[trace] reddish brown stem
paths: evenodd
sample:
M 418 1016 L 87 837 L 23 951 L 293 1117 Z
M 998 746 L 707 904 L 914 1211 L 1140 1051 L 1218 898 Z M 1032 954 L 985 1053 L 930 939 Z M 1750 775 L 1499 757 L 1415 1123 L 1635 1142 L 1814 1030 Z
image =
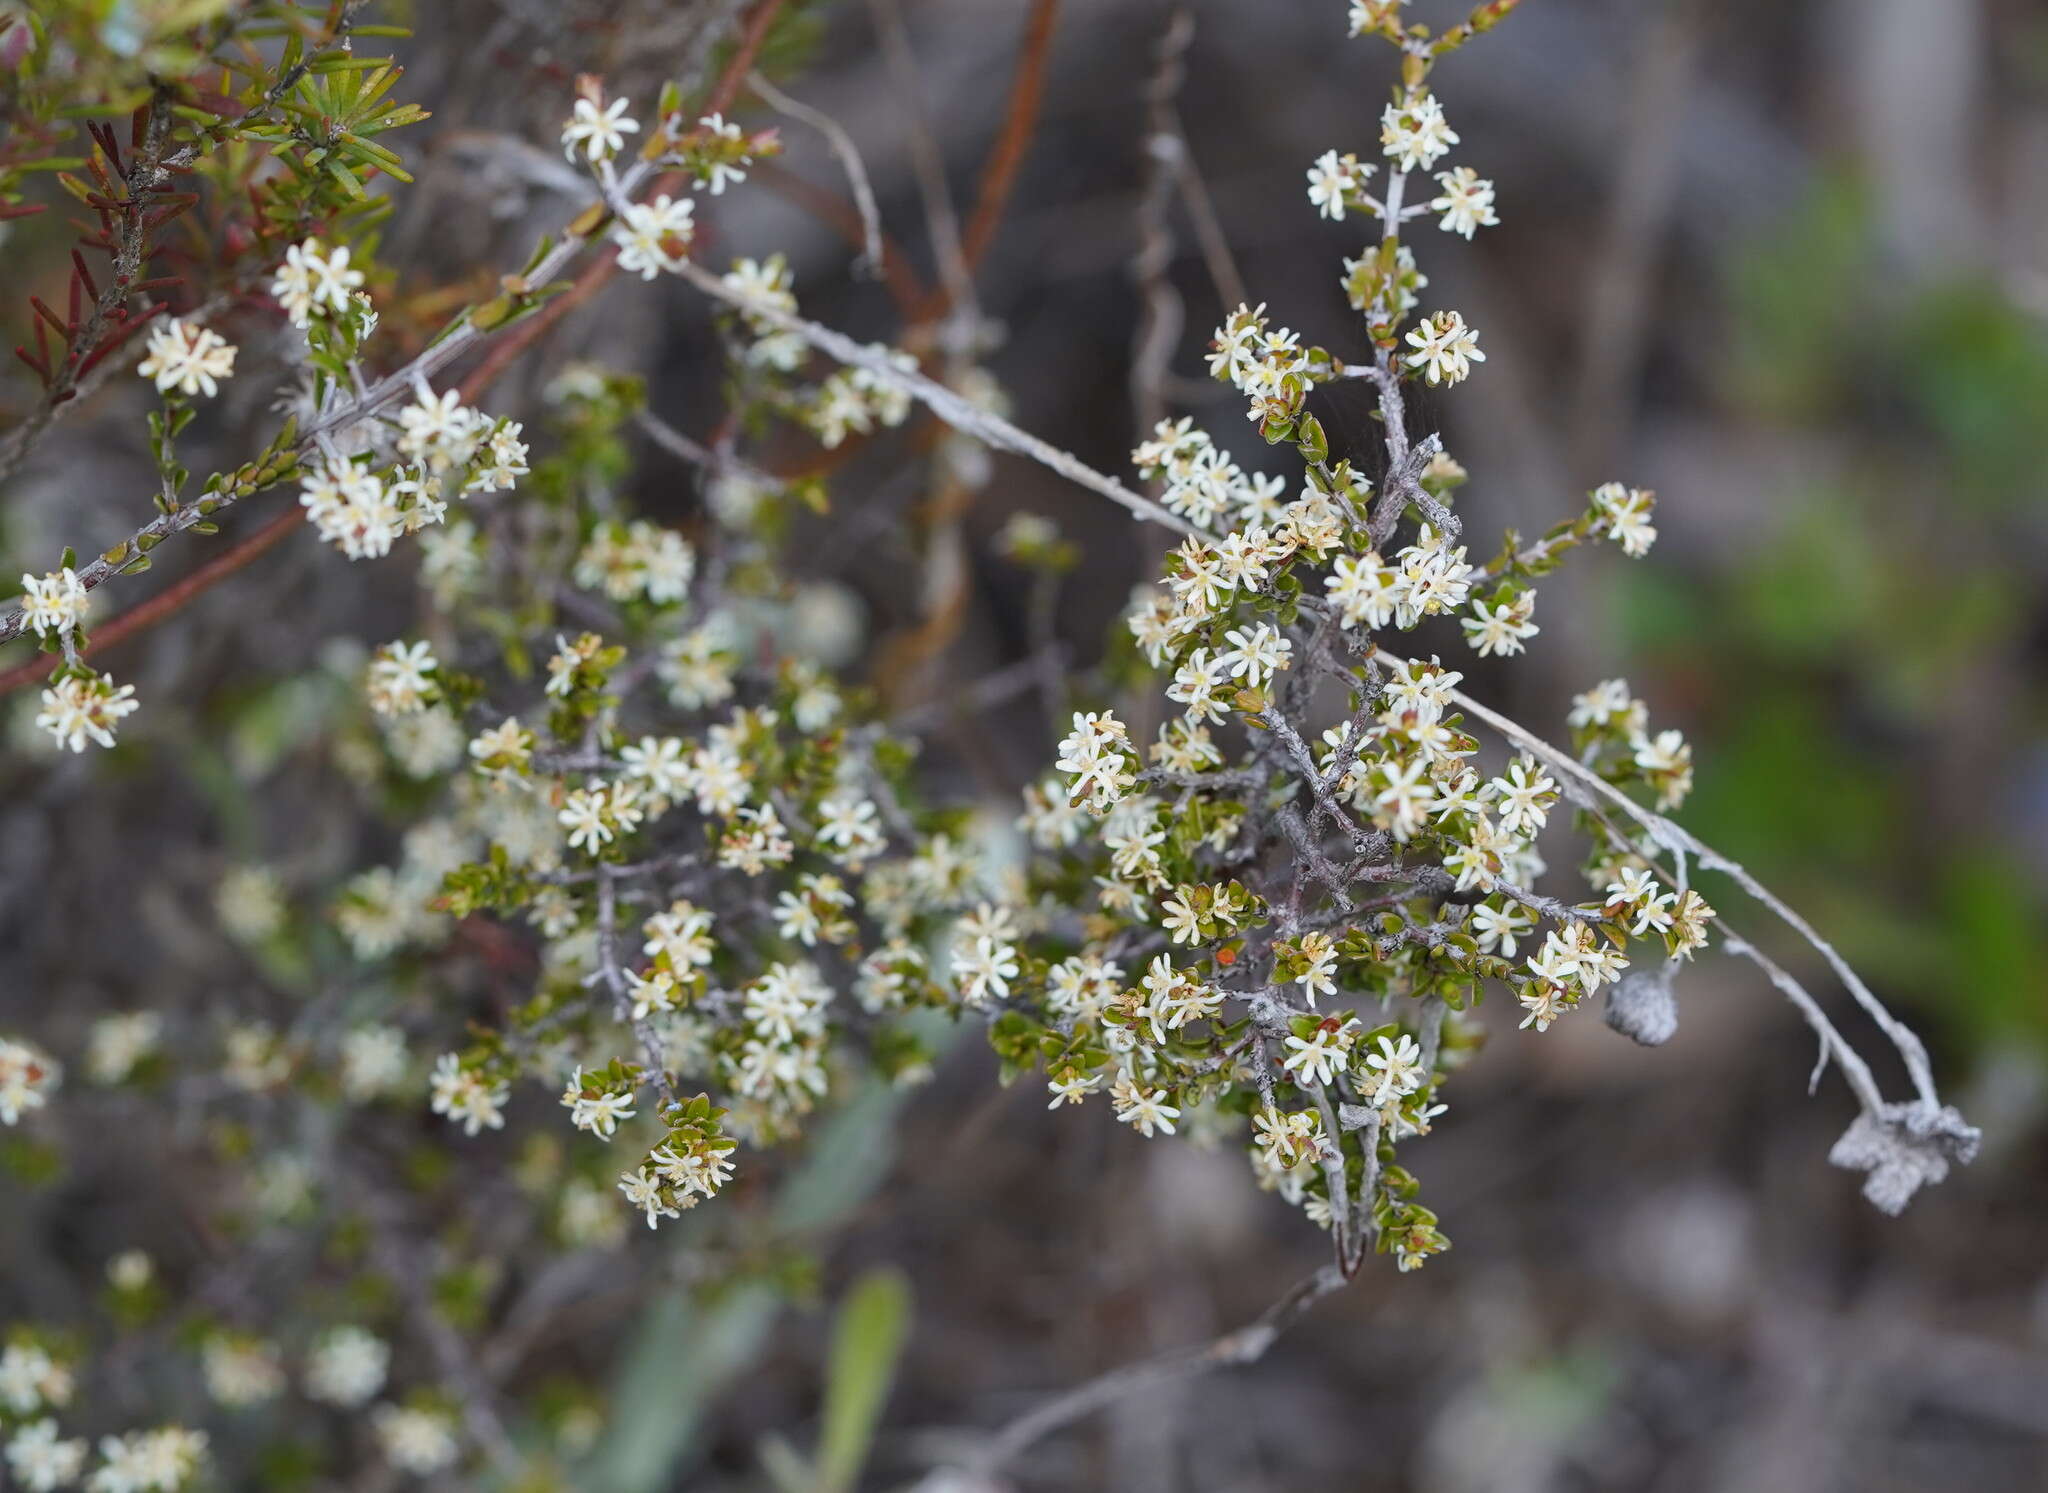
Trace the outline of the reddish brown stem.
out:
M 1035 0 L 1026 24 L 1004 123 L 982 169 L 975 208 L 962 237 L 962 255 L 969 270 L 975 268 L 990 247 L 1038 123 L 1048 60 L 1058 12 L 1058 0 Z M 927 321 L 943 316 L 951 305 L 943 285 L 932 292 L 917 319 Z
M 221 580 L 239 570 L 284 539 L 302 520 L 297 506 L 276 516 L 260 529 L 155 596 L 121 614 L 93 632 L 82 656 L 89 656 L 157 623 Z M 0 675 L 0 697 L 48 677 L 62 662 L 62 654 L 43 654 Z

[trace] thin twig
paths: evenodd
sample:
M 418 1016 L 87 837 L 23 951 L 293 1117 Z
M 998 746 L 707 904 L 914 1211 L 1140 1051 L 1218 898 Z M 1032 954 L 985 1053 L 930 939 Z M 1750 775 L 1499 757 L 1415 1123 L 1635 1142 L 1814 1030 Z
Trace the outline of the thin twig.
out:
M 884 253 L 880 216 L 871 182 L 856 145 L 846 130 L 832 117 L 780 91 L 758 69 L 749 75 L 748 86 L 775 110 L 817 128 L 840 161 L 845 171 L 862 226 L 863 252 L 855 266 L 872 278 L 883 274 Z
M 945 160 L 933 134 L 923 96 L 918 67 L 897 0 L 868 0 L 868 7 L 908 123 L 909 154 L 924 210 L 941 281 L 951 310 L 964 316 L 966 326 L 979 326 L 980 316 L 958 217 L 946 179 Z
M 1172 102 L 1184 78 L 1183 58 L 1196 26 L 1186 6 L 1178 6 L 1156 46 L 1154 70 L 1144 90 L 1151 122 L 1145 145 L 1145 175 L 1137 209 L 1138 247 L 1131 264 L 1141 297 L 1141 316 L 1133 341 L 1129 382 L 1138 439 L 1143 440 L 1167 415 L 1166 380 L 1185 325 L 1184 302 L 1168 276 L 1175 248 L 1167 213 L 1185 147 L 1173 117 Z
M 746 312 L 750 317 L 799 336 L 813 347 L 843 363 L 864 369 L 915 398 L 948 425 L 993 447 L 1030 457 L 1079 485 L 1090 488 L 1143 518 L 1188 535 L 1206 538 L 1208 533 L 1037 437 L 978 407 L 920 373 L 899 367 L 886 357 L 834 330 L 747 297 L 695 265 L 685 261 L 675 272 L 709 296 Z
M 1002 1428 L 969 1460 L 971 1472 L 989 1478 L 1026 1449 L 1050 1433 L 1146 1389 L 1198 1376 L 1219 1368 L 1248 1365 L 1262 1358 L 1274 1341 L 1317 1302 L 1346 1285 L 1345 1274 L 1334 1264 L 1325 1265 L 1298 1283 L 1250 1323 L 1196 1347 L 1174 1350 L 1114 1369 L 1052 1399 Z
M 1801 916 L 1741 866 L 1672 821 L 1643 807 L 1571 756 L 1510 719 L 1453 688 L 1447 697 L 1572 781 L 1599 796 L 1648 831 L 1654 843 L 1676 855 L 1690 854 L 1698 866 L 1727 875 L 1747 894 L 1787 924 L 1821 955 L 1857 1002 L 1898 1050 L 1920 1101 L 1931 1109 L 1940 1105 L 1928 1057 L 1922 1041 L 1877 998 L 1838 951 Z M 1780 972 L 1744 940 L 1728 939 L 1728 950 L 1755 961 L 1784 990 Z M 1835 1044 L 1847 1048 L 1847 1041 L 1834 1032 Z M 1819 1013 L 1801 1006 L 1810 1021 Z

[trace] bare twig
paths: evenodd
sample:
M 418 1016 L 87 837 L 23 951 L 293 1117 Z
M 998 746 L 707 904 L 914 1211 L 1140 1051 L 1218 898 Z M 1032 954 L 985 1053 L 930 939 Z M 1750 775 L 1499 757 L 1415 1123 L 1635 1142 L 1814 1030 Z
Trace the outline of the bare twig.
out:
M 964 316 L 967 327 L 979 326 L 981 320 L 957 214 L 946 179 L 945 162 L 929 123 L 917 63 L 897 0 L 869 0 L 868 7 L 908 123 L 909 155 L 923 205 L 940 279 L 951 312 Z
M 863 254 L 855 264 L 871 277 L 883 274 L 884 250 L 880 217 L 871 182 L 854 140 L 834 118 L 780 91 L 758 69 L 749 75 L 748 86 L 774 109 L 818 129 L 844 168 L 862 226 Z
M 1743 891 L 1783 921 L 1820 954 L 1862 1008 L 1898 1051 L 1921 1104 L 1931 1109 L 1940 1107 L 1927 1053 L 1918 1036 L 1891 1013 L 1829 942 L 1819 936 L 1807 921 L 1739 864 L 1707 845 L 1675 822 L 1644 808 L 1567 753 L 1454 688 L 1448 698 L 1538 758 L 1563 777 L 1610 804 L 1647 831 L 1654 843 L 1675 855 L 1690 855 L 1698 866 L 1728 875 Z M 1782 990 L 1786 988 L 1779 971 L 1742 939 L 1728 939 L 1728 950 L 1756 961 Z M 1849 1046 L 1810 1002 L 1801 1004 L 1801 1009 L 1837 1050 Z M 1867 1097 L 1859 1086 L 1859 1100 Z
M 1219 1368 L 1248 1365 L 1261 1359 L 1276 1339 L 1316 1303 L 1346 1285 L 1345 1274 L 1335 1265 L 1326 1265 L 1303 1279 L 1250 1323 L 1200 1346 L 1175 1350 L 1114 1369 L 1052 1399 L 999 1430 L 969 1462 L 969 1471 L 987 1479 L 1040 1439 L 1076 1421 L 1148 1389 L 1204 1374 Z
M 1138 438 L 1142 439 L 1167 416 L 1166 382 L 1185 323 L 1184 303 L 1168 276 L 1175 245 L 1167 219 L 1170 200 L 1186 149 L 1171 106 L 1184 77 L 1182 58 L 1194 34 L 1194 20 L 1185 6 L 1176 7 L 1156 47 L 1154 71 L 1145 88 L 1150 124 L 1145 146 L 1145 178 L 1137 209 L 1138 247 L 1132 263 L 1142 302 L 1141 318 L 1134 339 L 1129 380 Z
M 914 397 L 947 424 L 998 449 L 1027 456 L 1076 483 L 1111 499 L 1140 517 L 1190 535 L 1208 537 L 1206 532 L 1048 443 L 968 401 L 920 373 L 898 367 L 886 357 L 829 328 L 753 300 L 726 286 L 719 278 L 686 261 L 676 273 L 709 296 L 746 312 L 750 317 L 799 336 L 815 348 L 840 362 L 864 369 Z
M 372 1179 L 358 1175 L 359 1194 L 370 1223 L 372 1259 L 397 1286 L 408 1307 L 412 1323 L 426 1339 L 444 1385 L 459 1401 L 465 1430 L 490 1457 L 498 1473 L 509 1480 L 523 1472 L 526 1463 L 500 1417 L 493 1392 L 480 1373 L 478 1355 L 441 1313 L 434 1299 L 426 1260 L 412 1242 L 417 1236 L 402 1201 Z

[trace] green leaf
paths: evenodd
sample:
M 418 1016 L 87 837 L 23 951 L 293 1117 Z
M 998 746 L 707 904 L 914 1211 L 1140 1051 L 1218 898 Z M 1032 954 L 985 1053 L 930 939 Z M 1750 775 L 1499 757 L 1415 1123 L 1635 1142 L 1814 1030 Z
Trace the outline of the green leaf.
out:
M 838 1316 L 832 1349 L 816 1482 L 817 1493 L 852 1493 L 867 1458 L 873 1437 L 896 1373 L 909 1326 L 912 1299 L 908 1279 L 895 1270 L 873 1270 L 854 1285 Z
M 625 1493 L 652 1493 L 675 1485 L 673 1475 L 714 1395 L 736 1384 L 741 1370 L 752 1363 L 766 1337 L 780 1300 L 770 1286 L 746 1284 L 699 1310 L 681 1290 L 657 1299 L 645 1314 L 627 1354 L 614 1392 L 612 1430 L 585 1485 Z

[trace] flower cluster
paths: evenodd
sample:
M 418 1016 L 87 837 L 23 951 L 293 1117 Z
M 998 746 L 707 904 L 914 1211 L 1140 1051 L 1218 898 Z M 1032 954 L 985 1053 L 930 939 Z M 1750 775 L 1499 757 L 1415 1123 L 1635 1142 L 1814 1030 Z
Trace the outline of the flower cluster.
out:
M 61 671 L 52 685 L 41 692 L 41 706 L 34 723 L 51 735 L 62 748 L 81 753 L 89 741 L 105 748 L 114 746 L 114 732 L 119 722 L 138 708 L 133 685 L 115 686 L 111 677 L 76 665 Z
M 413 403 L 398 410 L 394 429 L 382 427 L 386 455 L 397 459 L 386 466 L 374 456 L 345 456 L 333 451 L 306 468 L 300 478 L 300 504 L 323 540 L 340 548 L 351 560 L 387 556 L 398 538 L 446 521 L 449 500 L 507 491 L 528 472 L 528 451 L 519 422 L 497 421 L 461 404 L 454 390 L 437 396 L 421 381 Z
M 35 1493 L 47 1493 L 83 1482 L 86 1493 L 178 1493 L 192 1484 L 206 1460 L 209 1438 L 205 1432 L 174 1425 L 100 1436 L 97 1445 L 98 1463 L 86 1471 L 92 1449 L 83 1437 L 64 1437 L 55 1413 L 68 1408 L 75 1394 L 73 1369 L 34 1335 L 19 1332 L 0 1353 L 0 1425 L 13 1422 L 5 1444 L 4 1463 L 14 1485 Z
M 77 1056 L 88 1103 L 122 1104 L 172 1086 L 231 1167 L 242 1222 L 267 1228 L 334 1210 L 329 1253 L 388 1282 L 427 1326 L 446 1384 L 405 1390 L 382 1291 L 352 1293 L 299 1333 L 193 1313 L 177 1340 L 216 1405 L 250 1410 L 298 1393 L 364 1427 L 393 1471 L 436 1481 L 494 1442 L 490 1353 L 461 1354 L 505 1261 L 443 1251 L 521 1195 L 537 1221 L 505 1247 L 618 1250 L 707 1201 L 704 1260 L 724 1258 L 718 1216 L 742 1212 L 738 1269 L 764 1268 L 751 1201 L 784 1179 L 772 1149 L 860 1113 L 853 1100 L 927 1079 L 951 1028 L 985 1035 L 1007 1082 L 1035 1075 L 1052 1110 L 1096 1107 L 1142 1140 L 1183 1135 L 1238 1145 L 1251 1179 L 1328 1233 L 1343 1278 L 1377 1250 L 1409 1272 L 1450 1246 L 1408 1150 L 1446 1113 L 1445 1086 L 1483 1034 L 1471 1012 L 1491 995 L 1536 1039 L 1591 1000 L 1639 1041 L 1670 1024 L 1640 1015 L 1708 942 L 1716 914 L 1688 880 L 1703 864 L 1736 873 L 1663 818 L 1693 787 L 1692 747 L 1617 678 L 1573 700 L 1567 753 L 1466 697 L 1456 650 L 1505 661 L 1537 640 L 1537 584 L 1584 542 L 1643 557 L 1656 541 L 1653 492 L 1609 482 L 1531 545 L 1512 533 L 1489 560 L 1455 505 L 1467 473 L 1415 419 L 1417 386 L 1457 386 L 1486 358 L 1459 311 L 1433 308 L 1405 226 L 1424 217 L 1460 241 L 1499 221 L 1494 183 L 1445 160 L 1459 143 L 1429 75 L 1497 6 L 1433 43 L 1396 0 L 1351 0 L 1351 29 L 1400 50 L 1375 162 L 1332 147 L 1307 168 L 1309 206 L 1327 223 L 1371 225 L 1341 276 L 1361 356 L 1349 363 L 1249 303 L 1227 312 L 1209 344 L 1208 373 L 1244 401 L 1245 424 L 1162 419 L 1131 455 L 1156 503 L 1095 472 L 1087 484 L 1180 532 L 1099 665 L 1066 671 L 1048 647 L 1032 673 L 1060 741 L 1015 808 L 959 802 L 942 774 L 918 771 L 917 710 L 852 681 L 867 638 L 861 600 L 800 563 L 832 500 L 824 477 L 770 472 L 789 440 L 841 453 L 926 405 L 952 429 L 930 447 L 937 524 L 992 475 L 980 438 L 1073 475 L 1077 462 L 1006 425 L 1004 394 L 963 333 L 929 361 L 805 322 L 784 256 L 741 259 L 716 278 L 692 263 L 700 215 L 776 143 L 665 94 L 645 123 L 586 79 L 559 141 L 602 198 L 442 337 L 478 338 L 526 312 L 578 249 L 603 242 L 629 276 L 679 275 L 715 300 L 731 409 L 702 444 L 655 419 L 636 379 L 577 363 L 548 385 L 544 439 L 427 381 L 450 362 L 391 298 L 429 352 L 377 378 L 364 355 L 385 276 L 341 213 L 272 215 L 270 295 L 292 324 L 297 413 L 264 454 L 185 505 L 172 440 L 235 367 L 236 348 L 192 318 L 154 322 L 141 370 L 167 398 L 150 425 L 164 486 L 157 524 L 92 563 L 24 576 L 19 625 L 54 656 L 37 723 L 67 749 L 112 745 L 135 692 L 84 666 L 88 591 L 229 501 L 291 481 L 319 537 L 358 560 L 420 536 L 418 609 L 375 651 L 337 647 L 323 666 L 326 763 L 388 821 L 387 856 L 310 894 L 278 868 L 235 866 L 217 884 L 218 930 L 253 970 L 310 996 L 301 1010 L 211 1017 L 204 1031 L 151 1009 L 93 1019 Z M 178 1489 L 199 1476 L 208 1437 L 173 1427 L 67 1438 L 76 1350 L 23 1330 L 0 1346 L 0 1429 L 14 1482 L 113 1493 Z M 992 549 L 1031 573 L 1033 625 L 1047 623 L 1080 552 L 1047 517 L 1014 515 Z M 0 1038 L 0 1123 L 39 1127 L 62 1070 L 30 1043 Z M 656 515 L 635 510 L 625 476 L 642 433 L 704 478 Z M 1335 450 L 1310 396 L 1346 380 L 1378 404 L 1374 449 Z M 108 1273 L 124 1321 L 152 1320 L 150 1266 L 130 1253 Z M 404 1114 L 459 1142 L 404 1153 L 403 1179 L 380 1191 Z M 540 1298 L 565 1279 L 521 1265 L 522 1284 Z M 453 506 L 523 484 L 521 503 Z M 311 77 L 356 78 L 338 50 Z M 436 1210 L 431 1250 L 406 1214 Z
M 1538 1032 L 1630 970 L 1648 941 L 1661 961 L 1683 961 L 1704 943 L 1713 912 L 1693 889 L 1667 882 L 1661 846 L 1588 813 L 1590 900 L 1571 902 L 1544 893 L 1544 839 L 1562 796 L 1585 792 L 1519 749 L 1496 771 L 1480 765 L 1489 746 L 1460 709 L 1458 670 L 1388 651 L 1379 638 L 1450 618 L 1478 656 L 1515 656 L 1537 635 L 1534 582 L 1577 542 L 1605 537 L 1639 557 L 1652 541 L 1650 494 L 1611 483 L 1536 546 L 1475 564 L 1449 500 L 1466 475 L 1435 439 L 1408 435 L 1404 383 L 1458 384 L 1483 357 L 1473 329 L 1449 309 L 1404 326 L 1425 283 L 1399 234 L 1404 221 L 1426 212 L 1460 238 L 1496 221 L 1494 186 L 1465 167 L 1437 171 L 1434 200 L 1409 202 L 1409 173 L 1432 170 L 1459 139 L 1428 86 L 1411 75 L 1381 118 L 1389 177 L 1376 197 L 1373 165 L 1331 150 L 1309 170 L 1310 204 L 1332 221 L 1356 212 L 1377 218 L 1380 241 L 1346 264 L 1345 286 L 1375 348 L 1371 362 L 1350 367 L 1244 305 L 1214 333 L 1209 371 L 1238 391 L 1266 442 L 1291 446 L 1304 464 L 1300 480 L 1246 472 L 1214 436 L 1185 419 L 1163 422 L 1132 460 L 1194 532 L 1168 557 L 1162 586 L 1133 603 L 1128 627 L 1172 710 L 1142 771 L 1122 721 L 1106 710 L 1078 711 L 1058 754 L 1059 785 L 1029 789 L 1021 823 L 1044 858 L 1025 886 L 1027 905 L 1046 905 L 1085 878 L 1095 906 L 999 952 L 1007 1009 L 995 1040 L 1008 1061 L 1042 1067 L 1056 1106 L 1100 1090 L 1140 1134 L 1168 1133 L 1199 1114 L 1255 1114 L 1254 1173 L 1336 1234 L 1343 1258 L 1372 1242 L 1411 1269 L 1447 1243 L 1394 1154 L 1398 1141 L 1428 1132 L 1451 1055 L 1475 1039 L 1462 1014 L 1500 984 Z M 1648 735 L 1640 707 L 1604 685 L 1571 712 L 1585 761 L 1607 782 L 1672 806 L 1690 785 L 1690 753 L 1676 732 Z M 1378 486 L 1333 451 L 1306 398 L 1319 383 L 1366 379 L 1378 393 L 1386 447 Z M 1332 685 L 1344 702 L 1334 719 L 1316 714 Z
M 138 366 L 137 373 L 154 381 L 159 392 L 212 397 L 217 394 L 219 381 L 232 376 L 237 349 L 215 332 L 184 319 L 174 318 L 152 324 L 144 360 Z

